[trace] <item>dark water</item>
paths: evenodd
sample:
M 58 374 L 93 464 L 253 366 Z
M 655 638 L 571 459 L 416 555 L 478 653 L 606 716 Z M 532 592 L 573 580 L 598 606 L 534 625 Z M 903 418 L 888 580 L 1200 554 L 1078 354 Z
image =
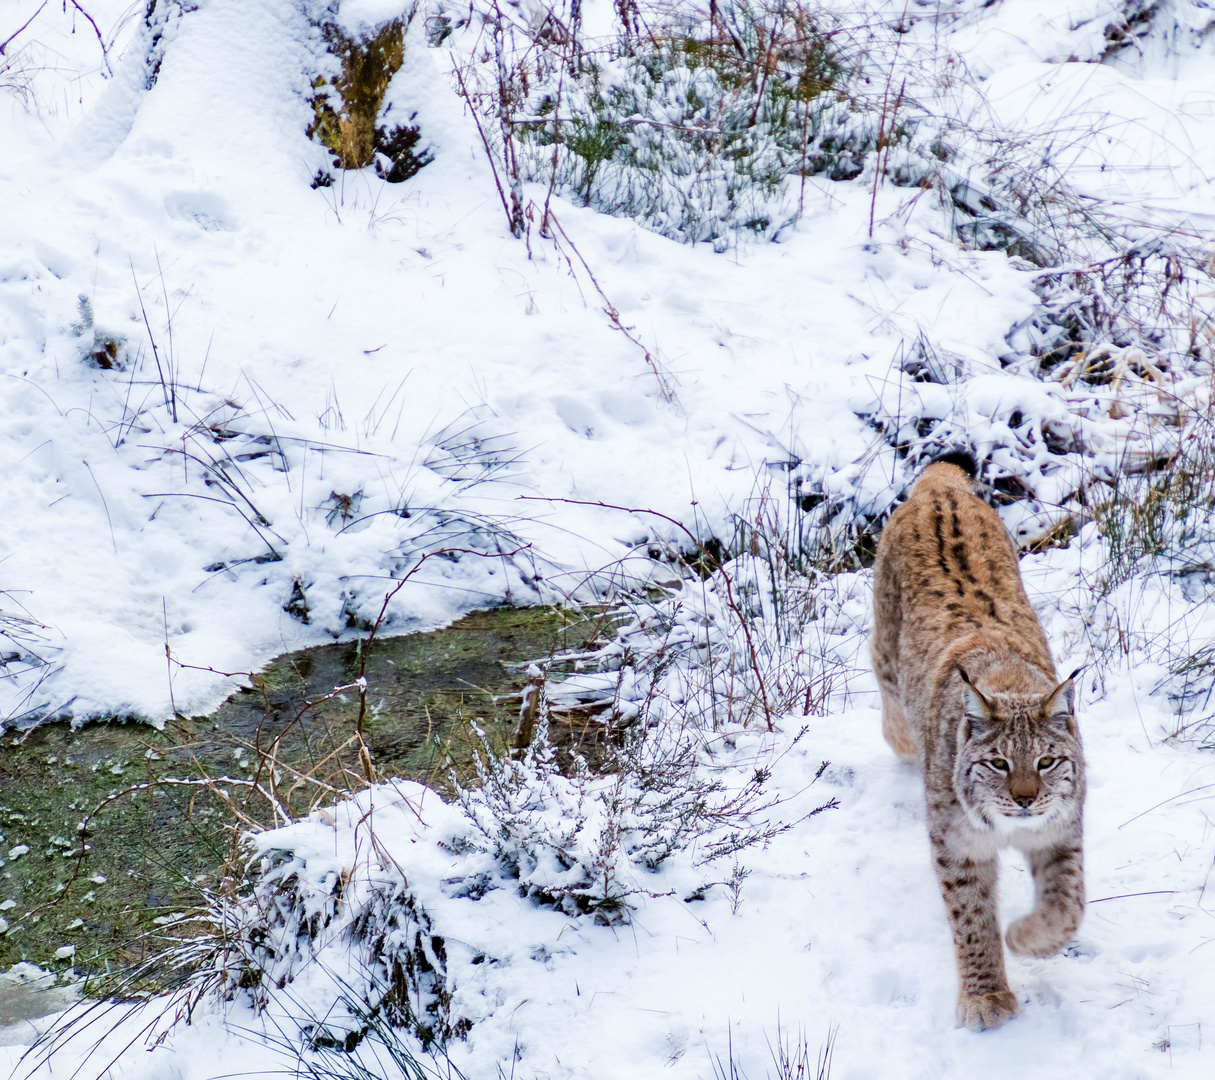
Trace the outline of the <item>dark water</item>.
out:
M 361 669 L 361 641 L 308 649 L 281 657 L 211 716 L 175 720 L 161 732 L 137 723 L 94 723 L 74 731 L 63 723 L 0 739 L 0 903 L 8 931 L 0 935 L 0 971 L 19 961 L 98 975 L 127 968 L 158 951 L 156 918 L 198 902 L 204 888 L 215 887 L 247 821 L 273 823 L 268 802 L 238 784 L 216 784 L 230 795 L 226 803 L 202 780 L 226 776 L 235 780 L 266 779 L 265 755 L 272 752 L 278 765 L 278 796 L 297 814 L 328 797 L 327 788 L 356 787 L 366 768 L 351 742 L 359 710 L 357 691 L 331 696 L 332 688 L 353 682 Z M 367 657 L 368 707 L 362 731 L 377 776 L 403 776 L 444 788 L 450 770 L 468 771 L 473 748 L 472 720 L 497 739 L 506 739 L 516 719 L 526 662 L 578 647 L 599 634 L 598 617 L 536 608 L 475 612 L 443 631 L 379 640 Z M 75 956 L 56 959 L 56 951 L 72 947 Z

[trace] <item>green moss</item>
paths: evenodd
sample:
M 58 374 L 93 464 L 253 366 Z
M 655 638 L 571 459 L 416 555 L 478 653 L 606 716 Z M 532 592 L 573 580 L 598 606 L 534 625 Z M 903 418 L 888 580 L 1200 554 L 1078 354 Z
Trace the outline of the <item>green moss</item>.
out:
M 357 678 L 364 643 L 357 641 L 289 653 L 273 662 L 211 716 L 174 720 L 161 732 L 139 723 L 97 723 L 75 730 L 63 722 L 0 738 L 0 919 L 0 970 L 23 959 L 58 971 L 72 967 L 95 977 L 122 973 L 162 949 L 157 918 L 198 904 L 206 888 L 217 888 L 241 827 L 228 805 L 207 787 L 157 785 L 163 778 L 252 777 L 259 761 L 256 749 L 281 737 L 281 761 L 343 789 L 360 775 L 358 760 L 346 744 L 358 713 L 358 696 L 351 692 L 325 701 L 300 716 L 302 706 Z M 596 620 L 558 609 L 522 608 L 476 612 L 441 631 L 379 640 L 368 657 L 369 713 L 363 728 L 377 771 L 445 787 L 450 769 L 470 776 L 479 745 L 470 723 L 486 731 L 496 746 L 505 746 L 516 721 L 524 661 L 578 647 L 601 631 Z M 228 790 L 243 813 L 271 825 L 265 805 L 233 785 L 215 784 Z M 279 793 L 298 815 L 306 813 L 317 789 L 305 786 L 286 794 L 287 782 Z M 79 824 L 112 795 L 149 782 L 154 786 L 116 797 L 81 830 Z M 148 982 L 153 988 L 170 976 L 153 970 Z M 94 989 L 103 994 L 117 985 L 103 978 Z M 55 953 L 75 945 L 75 957 L 57 959 Z
M 377 127 L 377 121 L 389 83 L 403 63 L 405 20 L 395 19 L 363 37 L 353 38 L 333 24 L 323 30 L 329 51 L 341 63 L 341 74 L 331 83 L 320 75 L 313 82 L 313 120 L 306 132 L 331 151 L 335 168 L 362 169 L 376 161 L 376 154 L 383 154 L 390 160 L 389 168 L 378 170 L 389 183 L 403 181 L 433 159 L 423 150 L 416 149 L 420 136 L 417 128 L 406 124 Z

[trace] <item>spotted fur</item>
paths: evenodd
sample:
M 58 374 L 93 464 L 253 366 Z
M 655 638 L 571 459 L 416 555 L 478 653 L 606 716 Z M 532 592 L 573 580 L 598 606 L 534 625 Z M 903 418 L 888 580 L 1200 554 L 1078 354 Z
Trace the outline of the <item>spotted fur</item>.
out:
M 974 494 L 972 478 L 954 462 L 941 462 L 928 466 L 883 531 L 874 567 L 875 631 L 870 650 L 881 690 L 883 733 L 897 754 L 920 765 L 924 777 L 932 854 L 953 936 L 959 977 L 958 1024 L 977 1030 L 997 1026 L 1017 1014 L 1018 1003 L 1007 982 L 996 900 L 997 852 L 1004 846 L 1024 852 L 1034 877 L 1037 901 L 1032 912 L 1008 927 L 1008 948 L 1023 955 L 1048 956 L 1060 951 L 1074 935 L 1083 917 L 1082 810 L 1085 791 L 1083 752 L 1075 719 L 1073 681 L 1059 682 L 1045 635 L 1023 589 L 1015 549 L 997 514 Z

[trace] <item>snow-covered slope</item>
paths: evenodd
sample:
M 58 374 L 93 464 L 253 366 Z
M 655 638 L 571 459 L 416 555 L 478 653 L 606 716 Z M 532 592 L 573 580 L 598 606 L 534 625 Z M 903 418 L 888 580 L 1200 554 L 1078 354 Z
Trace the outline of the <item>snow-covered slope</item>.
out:
M 22 3 L 0 16 L 1 39 L 34 14 L 21 64 L 0 69 L 27 94 L 0 93 L 0 484 L 0 627 L 8 636 L 0 713 L 12 724 L 51 714 L 164 716 L 212 707 L 233 685 L 209 670 L 166 670 L 165 651 L 198 668 L 249 670 L 279 651 L 336 637 L 373 618 L 396 573 L 435 546 L 467 547 L 480 555 L 434 561 L 394 601 L 392 630 L 430 627 L 483 604 L 554 600 L 653 535 L 655 520 L 585 503 L 653 509 L 719 535 L 768 487 L 785 496 L 793 466 L 818 495 L 846 492 L 857 512 L 887 507 L 903 481 L 890 441 L 937 419 L 1036 484 L 1040 507 L 1007 511 L 1015 528 L 1075 489 L 1074 463 L 1041 442 L 1013 453 L 1016 414 L 1072 425 L 1115 465 L 1127 445 L 1106 390 L 1047 383 L 999 360 L 1020 347 L 1042 299 L 1028 262 L 958 244 L 936 191 L 857 180 L 808 179 L 802 218 L 773 245 L 687 246 L 553 197 L 565 239 L 511 237 L 478 131 L 416 17 L 389 98 L 415 117 L 435 160 L 402 185 L 386 185 L 368 168 L 310 187 L 329 157 L 307 137 L 309 81 L 323 63 L 318 6 L 301 0 L 157 2 L 150 18 L 119 0 L 99 0 L 87 10 Z M 482 901 L 447 897 L 438 884 L 460 869 L 434 842 L 452 813 L 417 791 L 423 823 L 384 829 L 403 853 L 430 844 L 417 869 L 445 933 L 495 957 L 458 975 L 479 1002 L 475 1028 L 451 1053 L 467 1076 L 711 1076 L 734 1054 L 747 1076 L 764 1076 L 778 1032 L 804 1031 L 813 1051 L 838 1024 L 833 1076 L 1207 1076 L 1212 1015 L 1210 753 L 1177 734 L 1167 660 L 1213 641 L 1203 577 L 1128 581 L 1093 600 L 1104 549 L 1091 526 L 1070 548 L 1025 557 L 1026 579 L 1063 664 L 1087 662 L 1083 725 L 1090 762 L 1089 913 L 1077 943 L 1061 958 L 1011 964 L 1025 1016 L 982 1038 L 952 1030 L 953 965 L 926 855 L 918 781 L 881 744 L 868 676 L 852 676 L 850 706 L 809 720 L 810 733 L 790 749 L 800 718 L 740 740 L 736 764 L 771 761 L 791 819 L 830 784 L 840 808 L 805 821 L 752 856 L 736 910 L 725 886 L 690 905 L 677 895 L 649 899 L 624 930 L 568 918 L 498 890 Z M 857 15 L 896 23 L 936 108 L 965 129 L 1068 177 L 1077 200 L 1209 258 L 1215 214 L 1215 12 L 1201 0 L 1142 5 L 1108 0 L 874 3 Z M 116 1068 L 125 1076 L 200 1078 L 283 1066 L 212 1015 Z M 1207 402 L 1210 371 L 1198 363 L 1167 391 L 1142 379 L 1125 395 L 1162 415 Z M 280 839 L 321 865 L 341 833 L 321 820 Z M 966 377 L 916 383 L 904 359 L 923 341 Z M 1004 908 L 1013 915 L 1030 903 L 1025 871 L 1009 863 Z M 342 18 L 375 22 L 401 5 L 344 4 Z M 587 26 L 610 27 L 612 4 L 588 4 Z M 801 793 L 822 758 L 834 764 L 814 791 Z M 662 871 L 681 889 L 686 866 Z
M 1 165 L 5 194 L 1 291 L 4 376 L 4 609 L 45 625 L 37 651 L 51 665 L 5 681 L 4 714 L 19 722 L 56 710 L 81 718 L 115 711 L 161 720 L 171 708 L 164 644 L 187 664 L 243 671 L 286 649 L 344 632 L 349 620 L 373 618 L 398 560 L 437 541 L 495 550 L 486 519 L 509 532 L 500 547 L 536 546 L 517 561 L 534 584 L 496 559 L 411 586 L 396 612 L 401 630 L 435 625 L 475 605 L 548 600 L 624 552 L 653 526 L 612 513 L 516 500 L 521 495 L 589 500 L 658 510 L 715 529 L 784 462 L 802 457 L 822 472 L 860 461 L 874 440 L 854 411 L 901 390 L 891 368 L 903 342 L 924 335 L 983 370 L 1003 348 L 1003 334 L 1032 310 L 1029 283 L 1001 254 L 939 250 L 930 222 L 897 218 L 903 192 L 878 192 L 879 229 L 869 242 L 870 184 L 809 182 L 804 219 L 784 244 L 741 248 L 727 256 L 662 240 L 627 222 L 560 205 L 559 218 L 579 254 L 532 237 L 531 252 L 508 236 L 475 127 L 417 32 L 391 90 L 412 108 L 436 159 L 405 185 L 387 185 L 365 170 L 314 191 L 308 182 L 328 157 L 305 137 L 307 76 L 322 46 L 297 2 L 210 2 L 170 8 L 152 29 L 137 18 L 107 80 L 87 76 L 85 102 L 56 117 L 6 96 L 7 129 L 21 151 Z M 175 674 L 175 707 L 189 714 L 214 706 L 232 684 L 200 671 Z M 674 394 L 666 401 L 641 349 L 612 326 L 582 258 L 628 327 L 669 372 Z M 100 370 L 84 356 L 114 339 L 128 370 Z M 284 611 L 299 582 L 310 608 L 307 627 Z M 357 527 L 347 530 L 336 497 L 360 495 Z M 45 74 L 31 101 L 63 87 Z M 87 297 L 96 326 L 83 326 L 79 297 Z M 150 90 L 148 52 L 161 58 Z M 861 486 L 888 488 L 879 470 Z

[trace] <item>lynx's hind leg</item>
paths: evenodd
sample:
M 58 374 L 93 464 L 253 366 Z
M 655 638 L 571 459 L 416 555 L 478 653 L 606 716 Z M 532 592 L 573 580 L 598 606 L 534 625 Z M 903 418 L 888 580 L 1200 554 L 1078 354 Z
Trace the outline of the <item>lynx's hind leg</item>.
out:
M 918 750 L 907 721 L 899 694 L 898 666 L 899 640 L 902 621 L 898 580 L 890 560 L 880 547 L 874 571 L 874 631 L 870 643 L 872 665 L 881 693 L 883 735 L 895 753 L 905 760 L 914 761 L 918 759 Z
M 884 738 L 897 755 L 905 761 L 914 762 L 918 761 L 918 749 L 913 738 L 900 701 L 891 694 L 883 690 L 881 695 L 882 699 L 882 729 Z

